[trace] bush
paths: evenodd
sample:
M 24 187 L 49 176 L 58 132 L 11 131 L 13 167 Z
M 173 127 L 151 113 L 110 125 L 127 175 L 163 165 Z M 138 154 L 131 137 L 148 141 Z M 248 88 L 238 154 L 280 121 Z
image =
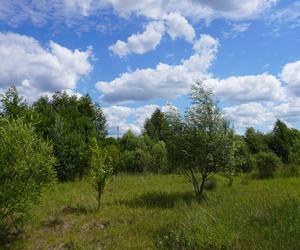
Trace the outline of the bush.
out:
M 24 123 L 20 119 L 11 121 L 1 118 L 0 123 L 0 196 L 0 225 L 8 222 L 14 222 L 25 214 L 32 203 L 37 201 L 45 184 L 55 180 L 55 172 L 53 167 L 55 163 L 55 159 L 52 150 L 52 146 L 36 135 L 32 126 Z
M 278 175 L 280 177 L 289 177 L 298 176 L 299 174 L 299 166 L 294 164 L 287 164 L 289 165 L 285 165 L 280 168 L 278 172 L 279 172 Z
M 275 170 L 279 168 L 281 165 L 281 161 L 279 157 L 273 153 L 271 152 L 261 152 L 256 155 L 256 164 L 258 171 L 259 177 L 262 178 L 268 178 L 273 177 Z
M 162 141 L 160 141 L 153 145 L 151 152 L 152 157 L 151 170 L 155 172 L 166 172 L 168 163 L 167 158 L 167 151 L 165 143 Z
M 207 190 L 214 190 L 216 188 L 217 184 L 217 182 L 215 178 L 211 178 L 207 180 L 204 185 L 204 189 Z

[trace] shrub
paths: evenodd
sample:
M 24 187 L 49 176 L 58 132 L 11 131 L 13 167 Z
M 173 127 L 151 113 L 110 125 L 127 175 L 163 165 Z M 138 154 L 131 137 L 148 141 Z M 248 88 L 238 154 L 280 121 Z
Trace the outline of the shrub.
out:
M 10 121 L 2 118 L 0 121 L 0 205 L 0 225 L 9 221 L 14 222 L 27 212 L 31 204 L 37 201 L 45 184 L 55 180 L 55 172 L 53 167 L 55 163 L 55 159 L 52 150 L 52 146 L 36 135 L 32 126 L 28 124 L 24 124 L 20 119 Z
M 168 163 L 167 158 L 167 151 L 165 143 L 162 141 L 160 141 L 153 145 L 151 152 L 152 154 L 152 159 L 151 170 L 153 170 L 155 172 L 160 172 L 158 171 L 165 172 L 166 172 L 167 167 Z
M 299 174 L 299 166 L 294 164 L 287 164 L 289 165 L 285 165 L 280 168 L 278 172 L 279 177 L 289 177 L 298 176 Z
M 204 185 L 204 189 L 207 190 L 214 190 L 216 188 L 217 184 L 217 182 L 215 178 L 211 178 L 207 180 Z
M 256 165 L 259 173 L 259 177 L 262 178 L 268 178 L 273 177 L 275 170 L 279 168 L 281 164 L 280 158 L 273 153 L 271 152 L 261 152 L 256 155 Z

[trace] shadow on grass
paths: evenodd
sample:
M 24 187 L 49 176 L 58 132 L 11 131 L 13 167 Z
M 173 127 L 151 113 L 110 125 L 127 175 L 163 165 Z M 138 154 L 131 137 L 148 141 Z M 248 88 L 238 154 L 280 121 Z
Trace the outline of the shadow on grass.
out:
M 89 207 L 87 207 L 80 205 L 76 205 L 78 206 L 67 206 L 65 207 L 61 210 L 63 214 L 85 214 L 92 213 L 96 211 L 97 210 Z
M 21 233 L 21 231 L 16 227 L 12 227 L 8 228 L 2 225 L 0 225 L 0 249 L 11 249 L 11 244 L 12 244 L 18 240 L 19 240 Z
M 148 192 L 130 200 L 123 200 L 119 203 L 132 207 L 148 207 L 169 208 L 173 208 L 177 202 L 178 203 L 183 202 L 189 205 L 192 201 L 196 201 L 200 202 L 201 200 L 197 199 L 194 194 L 193 192 L 177 192 L 173 193 L 163 192 Z

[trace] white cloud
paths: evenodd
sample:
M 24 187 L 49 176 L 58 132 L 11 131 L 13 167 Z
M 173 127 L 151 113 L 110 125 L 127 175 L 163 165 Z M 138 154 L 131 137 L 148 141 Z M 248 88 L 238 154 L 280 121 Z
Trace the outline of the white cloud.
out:
M 42 94 L 48 94 L 54 91 L 64 89 L 75 89 L 77 82 L 83 77 L 89 74 L 92 69 L 92 66 L 89 61 L 92 54 L 91 48 L 85 51 L 80 51 L 76 49 L 72 51 L 52 41 L 49 42 L 47 48 L 43 48 L 38 41 L 31 37 L 14 33 L 0 33 L 0 58 L 2 58 L 0 70 L 0 88 L 4 89 L 11 84 L 15 84 L 26 95 L 30 94 L 29 98 L 35 98 Z
M 139 33 L 132 35 L 128 38 L 126 42 L 119 40 L 108 48 L 116 54 L 121 57 L 126 56 L 132 54 L 143 54 L 150 51 L 155 49 L 160 43 L 165 32 L 167 32 L 173 40 L 180 38 L 184 38 L 187 42 L 192 42 L 195 36 L 194 28 L 190 25 L 186 19 L 177 13 L 171 13 L 165 17 L 163 21 L 152 21 L 145 27 L 145 31 L 143 33 Z
M 143 54 L 151 50 L 153 50 L 157 47 L 160 42 L 165 31 L 164 23 L 160 22 L 154 21 L 149 23 L 146 27 L 144 32 L 142 33 L 135 34 L 129 37 L 127 41 L 128 42 L 124 42 L 119 40 L 113 45 L 108 48 L 120 57 L 135 53 L 138 54 Z
M 127 17 L 133 14 L 144 16 L 151 19 L 160 20 L 162 16 L 167 15 L 173 12 L 177 12 L 183 16 L 199 20 L 204 20 L 209 21 L 216 18 L 223 18 L 237 20 L 248 18 L 254 18 L 259 14 L 279 1 L 277 0 L 229 0 L 225 1 L 215 0 L 154 0 L 63 0 L 58 0 L 38 1 L 25 0 L 21 1 L 2 1 L 0 8 L 0 19 L 11 24 L 15 25 L 20 23 L 29 21 L 37 25 L 43 25 L 49 22 L 53 23 L 60 22 L 65 22 L 70 25 L 81 24 L 77 20 L 90 15 L 101 17 L 102 11 L 112 7 L 120 17 Z
M 246 0 L 242 1 L 238 0 L 229 0 L 225 1 L 213 0 L 189 0 L 181 1 L 159 0 L 155 1 L 149 0 L 107 0 L 103 2 L 111 5 L 121 16 L 127 16 L 133 13 L 156 19 L 159 19 L 162 15 L 171 13 L 172 12 L 178 12 L 184 16 L 188 17 L 192 17 L 196 19 L 210 19 L 219 17 L 223 17 L 233 19 L 239 19 L 252 17 L 260 13 L 277 2 L 277 0 Z
M 230 77 L 226 79 L 221 80 L 215 79 L 210 79 L 205 81 L 206 85 L 213 89 L 218 98 L 235 103 L 259 102 L 266 101 L 280 101 L 285 97 L 284 90 L 280 82 L 277 78 L 272 75 L 264 74 L 259 75 L 237 76 Z
M 157 105 L 147 105 L 137 108 L 132 108 L 124 106 L 115 106 L 115 105 L 102 109 L 107 119 L 108 124 L 111 135 L 117 135 L 117 128 L 119 128 L 120 136 L 129 130 L 136 134 L 141 134 L 143 126 L 146 119 L 150 118 L 155 109 L 160 107 Z M 132 121 L 127 121 L 130 117 Z
M 296 62 L 289 63 L 285 65 L 280 75 L 281 79 L 287 84 L 287 87 L 290 93 L 292 93 L 296 95 L 299 95 L 300 93 L 300 61 L 296 61 Z
M 194 29 L 184 17 L 177 13 L 170 13 L 170 14 L 166 16 L 165 21 L 166 19 L 167 31 L 167 32 L 174 41 L 177 38 L 184 38 L 187 42 L 192 42 L 195 37 L 195 31 Z
M 105 82 L 101 81 L 96 84 L 96 88 L 103 94 L 102 99 L 107 102 L 114 103 L 129 101 L 135 101 L 148 100 L 160 98 L 173 98 L 187 93 L 191 85 L 197 80 L 200 80 L 211 76 L 207 72 L 213 61 L 218 50 L 219 42 L 215 39 L 208 35 L 202 35 L 198 41 L 194 45 L 194 54 L 189 59 L 183 60 L 181 64 L 173 66 L 167 64 L 159 63 L 156 68 L 138 69 L 129 73 L 124 73 L 110 82 Z
M 229 107 L 224 108 L 224 112 L 225 114 L 228 118 L 234 125 L 237 130 L 241 132 L 242 131 L 246 128 L 249 127 L 257 127 L 261 126 L 263 127 L 267 126 L 269 128 L 273 125 L 276 119 L 274 115 L 270 109 L 260 103 L 254 102 L 250 102 L 252 103 L 248 103 Z

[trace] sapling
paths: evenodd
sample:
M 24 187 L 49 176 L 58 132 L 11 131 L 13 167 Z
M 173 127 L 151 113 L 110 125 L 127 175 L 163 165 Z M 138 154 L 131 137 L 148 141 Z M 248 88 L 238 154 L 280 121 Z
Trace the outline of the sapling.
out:
M 98 209 L 100 208 L 101 202 L 101 198 L 104 192 L 105 187 L 107 182 L 112 175 L 113 171 L 112 165 L 111 162 L 111 158 L 108 154 L 106 149 L 101 147 L 99 144 L 96 139 L 94 139 L 92 144 L 91 151 L 91 159 L 90 180 L 92 185 L 95 190 L 96 190 L 97 194 Z

